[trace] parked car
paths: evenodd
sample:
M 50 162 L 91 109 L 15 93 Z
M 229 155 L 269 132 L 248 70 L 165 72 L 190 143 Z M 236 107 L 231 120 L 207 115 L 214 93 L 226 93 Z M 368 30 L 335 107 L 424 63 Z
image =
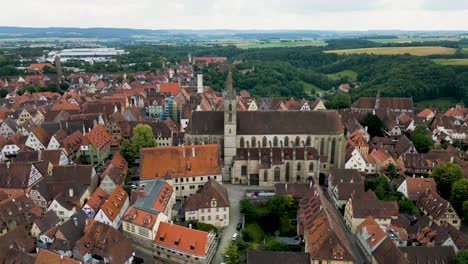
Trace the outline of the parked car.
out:
M 243 224 L 242 223 L 238 223 L 236 229 L 238 231 L 240 231 L 242 228 Z
M 238 233 L 234 233 L 233 237 L 232 238 L 233 241 L 237 240 L 239 236 L 239 234 Z

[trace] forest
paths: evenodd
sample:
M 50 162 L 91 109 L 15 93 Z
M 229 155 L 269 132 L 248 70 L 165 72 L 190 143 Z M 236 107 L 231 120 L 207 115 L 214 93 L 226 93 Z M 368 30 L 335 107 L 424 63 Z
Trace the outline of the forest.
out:
M 89 72 L 119 72 L 154 71 L 160 69 L 164 63 L 171 65 L 186 59 L 189 52 L 194 56 L 227 56 L 228 62 L 243 61 L 232 69 L 236 90 L 246 89 L 254 96 L 276 96 L 314 99 L 316 92 L 333 90 L 343 83 L 359 83 L 361 88 L 351 89 L 350 96 L 354 99 L 360 96 L 375 96 L 380 89 L 382 96 L 411 97 L 416 102 L 440 98 L 450 98 L 455 101 L 462 100 L 468 103 L 468 65 L 444 65 L 435 63 L 432 59 L 442 57 L 438 55 L 422 57 L 407 55 L 370 55 L 366 54 L 342 55 L 322 52 L 325 50 L 393 46 L 399 46 L 399 43 L 390 43 L 384 44 L 360 38 L 327 39 L 327 46 L 319 47 L 315 46 L 250 49 L 241 49 L 231 45 L 214 45 L 210 46 L 194 45 L 153 45 L 139 44 L 118 46 L 129 52 L 113 63 L 96 63 L 92 65 L 78 62 L 64 64 L 81 68 Z M 0 76 L 8 76 L 21 74 L 12 66 L 19 66 L 18 57 L 29 57 L 41 52 L 37 49 L 22 48 L 17 50 L 13 56 L 10 51 L 6 52 L 0 51 Z M 213 64 L 195 70 L 204 74 L 204 82 L 218 91 L 223 90 L 226 73 L 224 67 Z M 436 45 L 457 48 L 459 51 L 452 55 L 446 55 L 442 58 L 468 58 L 468 54 L 460 51 L 467 45 L 467 39 L 458 41 L 418 42 L 410 43 L 414 46 Z M 332 77 L 343 71 L 352 72 L 355 77 L 344 76 Z M 325 99 L 332 101 L 334 98 L 325 94 Z M 343 108 L 347 105 L 339 103 Z

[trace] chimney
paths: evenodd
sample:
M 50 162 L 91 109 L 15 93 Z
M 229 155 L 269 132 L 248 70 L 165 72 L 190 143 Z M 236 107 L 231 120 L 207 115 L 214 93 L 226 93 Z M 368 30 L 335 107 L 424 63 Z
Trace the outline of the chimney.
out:
M 364 128 L 367 133 L 368 130 L 368 126 L 365 126 Z
M 74 224 L 77 228 L 78 226 L 78 222 L 76 217 L 73 218 Z
M 170 221 L 170 225 L 172 226 L 173 225 L 173 221 Z
M 285 187 L 286 193 L 287 191 L 288 184 L 286 182 Z
M 309 187 L 312 188 L 312 184 L 313 185 L 311 180 L 309 183 Z
M 192 147 L 192 157 L 195 157 L 196 155 L 195 147 Z
M 60 255 L 60 259 L 63 260 L 63 255 Z
M 453 163 L 454 161 L 454 157 L 452 155 L 450 158 L 450 163 Z
M 74 193 L 73 188 L 69 188 L 69 197 L 73 197 L 74 195 Z
M 192 228 L 192 224 L 190 222 L 189 227 L 191 230 Z

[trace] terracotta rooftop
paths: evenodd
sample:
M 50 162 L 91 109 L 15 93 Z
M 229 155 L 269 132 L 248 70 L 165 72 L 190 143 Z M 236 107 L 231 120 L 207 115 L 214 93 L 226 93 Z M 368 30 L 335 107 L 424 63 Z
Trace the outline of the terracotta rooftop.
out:
M 205 256 L 208 239 L 208 232 L 201 231 L 177 225 L 164 222 L 161 222 L 159 226 L 155 237 L 154 244 L 160 246 L 180 251 L 187 254 L 201 256 Z
M 114 221 L 116 217 L 121 211 L 124 205 L 128 198 L 128 194 L 127 193 L 121 186 L 117 185 L 116 185 L 113 191 L 109 196 L 106 201 L 101 207 L 101 209 L 106 215 L 110 221 Z
M 80 264 L 81 262 L 54 252 L 44 249 L 40 248 L 35 261 L 34 264 Z
M 141 149 L 141 179 L 154 179 L 163 178 L 168 174 L 174 177 L 210 176 L 217 175 L 221 173 L 219 162 L 219 145 L 215 144 L 210 144 L 208 145 L 178 146 L 147 148 Z
M 86 204 L 87 205 L 91 208 L 92 208 L 94 212 L 98 212 L 101 208 L 101 207 L 105 202 L 109 196 L 102 188 L 98 187 L 88 200 Z
M 185 211 L 192 211 L 197 210 L 202 208 L 223 207 L 229 207 L 229 201 L 227 192 L 225 187 L 213 179 L 211 179 L 205 183 L 202 188 L 199 189 L 196 194 L 189 196 L 185 201 Z M 216 202 L 216 206 L 212 206 L 212 202 L 214 199 Z
M 96 150 L 102 151 L 105 149 L 110 147 L 112 139 L 111 137 L 106 130 L 103 125 L 96 125 L 90 132 L 86 133 L 86 137 L 87 139 Z
M 170 93 L 171 96 L 177 96 L 175 95 L 179 94 L 180 90 L 179 84 L 177 82 L 174 82 L 170 83 L 161 83 L 160 86 L 160 93 Z
M 433 178 L 414 178 L 408 177 L 405 179 L 406 183 L 407 193 L 410 200 L 414 201 L 418 201 L 419 196 L 426 192 L 429 189 L 435 192 L 437 191 L 436 186 L 436 184 Z

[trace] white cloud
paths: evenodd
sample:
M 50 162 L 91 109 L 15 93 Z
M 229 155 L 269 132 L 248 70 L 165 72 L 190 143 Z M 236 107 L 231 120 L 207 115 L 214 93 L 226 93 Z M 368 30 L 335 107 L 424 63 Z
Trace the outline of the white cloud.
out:
M 293 0 L 286 1 L 282 0 L 154 0 L 43 0 L 38 1 L 26 0 L 0 0 L 3 10 L 11 10 L 0 15 L 0 25 L 5 26 L 64 27 L 118 27 L 164 29 L 182 28 L 187 29 L 218 29 L 222 28 L 239 29 L 319 29 L 328 30 L 332 29 L 343 30 L 388 29 L 451 29 L 468 30 L 468 1 L 442 0 Z

